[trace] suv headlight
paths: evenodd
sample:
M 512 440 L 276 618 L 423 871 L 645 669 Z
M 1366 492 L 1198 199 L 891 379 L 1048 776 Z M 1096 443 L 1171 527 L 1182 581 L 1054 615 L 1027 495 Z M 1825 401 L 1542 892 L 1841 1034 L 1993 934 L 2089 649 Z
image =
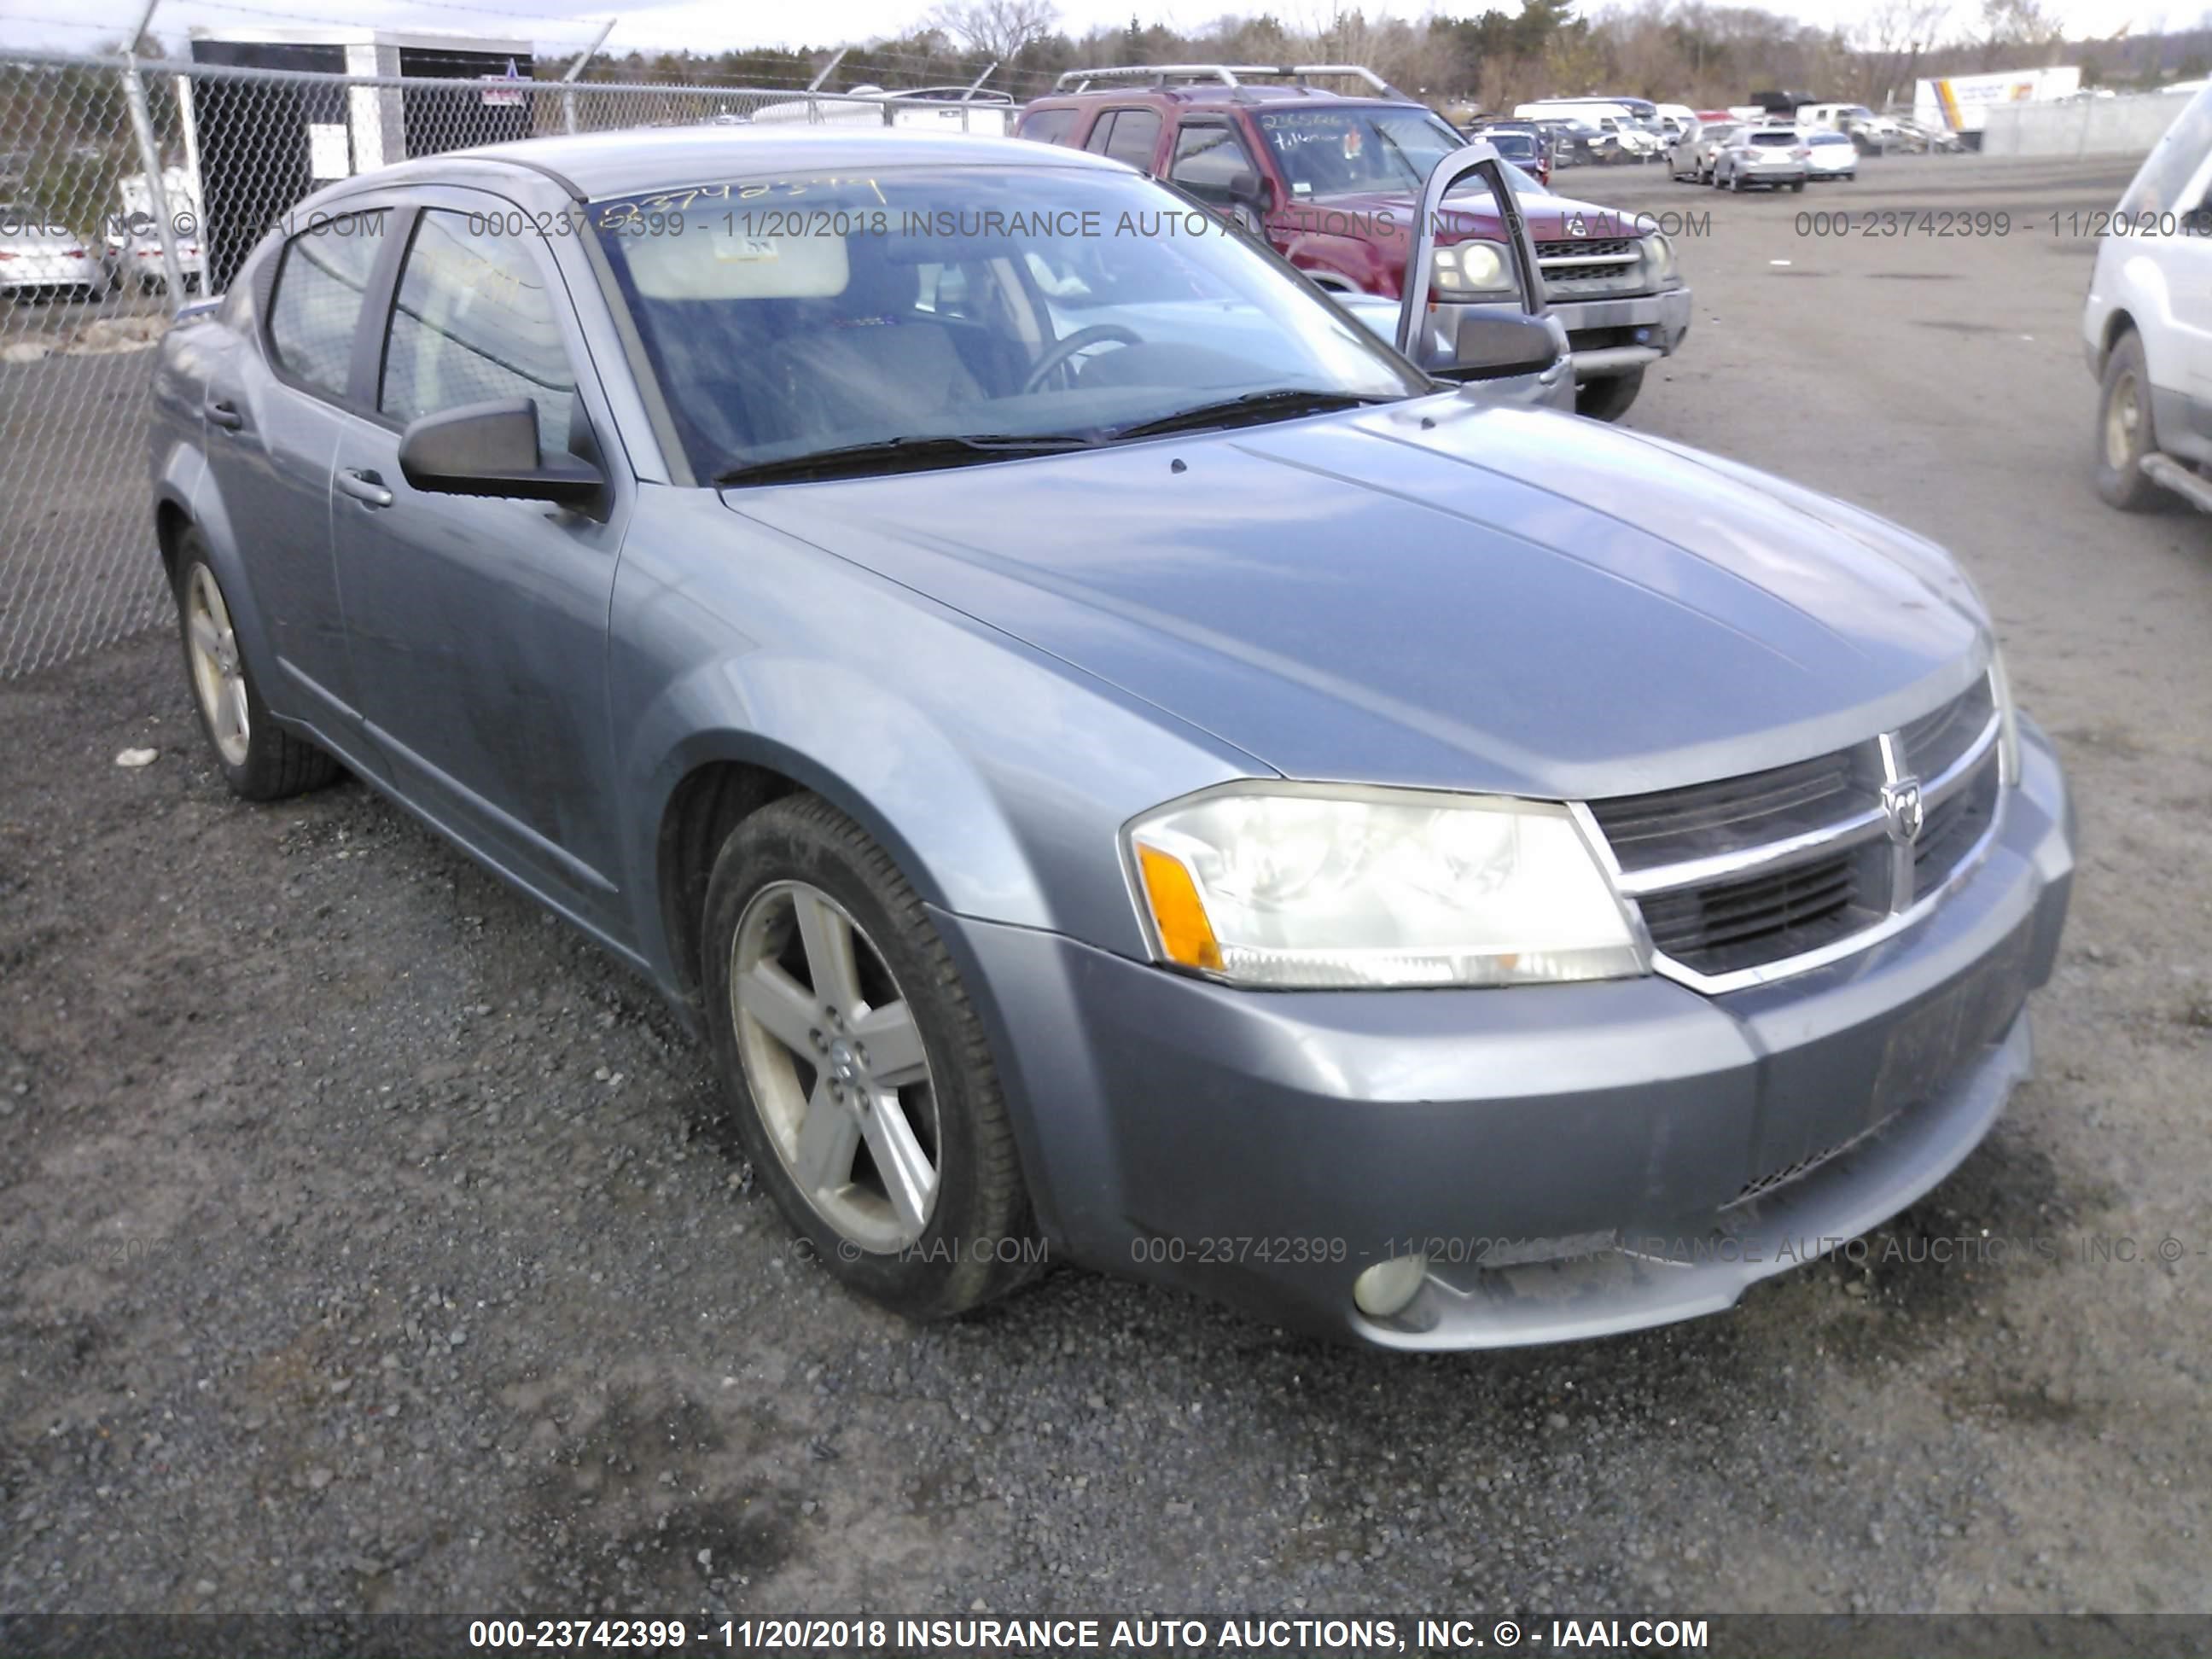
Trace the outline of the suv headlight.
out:
M 1240 984 L 1301 988 L 1505 985 L 1630 976 L 1649 971 L 1636 930 L 1573 813 L 1557 804 L 1428 792 L 1257 783 L 1189 798 L 1136 820 L 1125 830 L 1129 874 L 1155 954 L 1170 965 Z
M 1673 283 L 1678 277 L 1676 257 L 1670 240 L 1663 233 L 1654 232 L 1643 239 L 1641 255 L 1649 275 L 1655 283 L 1663 284 Z
M 1512 292 L 1515 284 L 1508 251 L 1499 244 L 1480 240 L 1471 240 L 1434 248 L 1432 252 L 1431 286 L 1447 299 Z

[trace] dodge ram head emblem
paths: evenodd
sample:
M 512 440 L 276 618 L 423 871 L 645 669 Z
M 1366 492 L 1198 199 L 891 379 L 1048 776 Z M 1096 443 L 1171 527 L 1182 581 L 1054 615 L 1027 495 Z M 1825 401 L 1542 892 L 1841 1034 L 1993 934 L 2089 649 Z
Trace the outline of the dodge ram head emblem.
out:
M 1924 809 L 1921 784 L 1918 779 L 1908 777 L 1883 787 L 1881 802 L 1887 821 L 1888 834 L 1893 841 L 1909 845 L 1916 841 L 1924 825 Z
M 1565 227 L 1570 236 L 1579 238 L 1588 236 L 1588 228 L 1583 215 L 1577 213 L 1572 215 L 1566 220 Z

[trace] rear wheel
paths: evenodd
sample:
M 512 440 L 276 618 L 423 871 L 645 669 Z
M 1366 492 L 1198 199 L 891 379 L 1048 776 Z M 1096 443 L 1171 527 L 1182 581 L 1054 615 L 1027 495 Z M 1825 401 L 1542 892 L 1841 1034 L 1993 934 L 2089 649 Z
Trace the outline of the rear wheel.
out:
M 328 784 L 341 769 L 333 757 L 313 744 L 279 728 L 263 702 L 233 623 L 231 611 L 199 532 L 186 531 L 177 554 L 175 589 L 186 669 L 204 734 L 228 787 L 244 799 L 262 801 L 278 799 Z
M 1644 371 L 1640 368 L 1624 374 L 1583 382 L 1576 388 L 1577 412 L 1590 418 L 1608 422 L 1619 420 L 1635 402 L 1643 384 Z
M 914 890 L 882 848 L 825 801 L 803 793 L 777 801 L 742 822 L 718 854 L 706 902 L 706 979 L 714 1048 L 756 1174 L 820 1262 L 847 1285 L 909 1317 L 957 1316 L 1010 1291 L 1034 1274 L 1043 1260 L 986 1035 L 951 957 Z
M 2122 337 L 2108 356 L 2102 380 L 2096 441 L 2095 488 L 2109 505 L 2125 511 L 2142 512 L 2163 506 L 2169 497 L 2142 469 L 2142 461 L 2156 449 L 2148 380 L 2140 336 L 2131 331 Z

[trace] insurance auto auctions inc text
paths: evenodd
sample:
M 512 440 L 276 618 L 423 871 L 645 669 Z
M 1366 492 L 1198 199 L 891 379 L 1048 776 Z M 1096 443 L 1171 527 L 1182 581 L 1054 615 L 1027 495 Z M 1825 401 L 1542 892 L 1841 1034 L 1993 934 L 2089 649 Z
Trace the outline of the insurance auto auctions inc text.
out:
M 1281 1652 L 1369 1654 L 1502 1652 L 1522 1648 L 1582 1652 L 1630 1649 L 1654 1651 L 1700 1652 L 1709 1645 L 1705 1620 L 1553 1620 L 1523 1626 L 1511 1620 L 1408 1618 L 1347 1619 L 1247 1617 L 1223 1619 L 1024 1619 L 953 1618 L 890 1620 L 883 1634 L 896 1651 L 1006 1651 L 1107 1654 Z

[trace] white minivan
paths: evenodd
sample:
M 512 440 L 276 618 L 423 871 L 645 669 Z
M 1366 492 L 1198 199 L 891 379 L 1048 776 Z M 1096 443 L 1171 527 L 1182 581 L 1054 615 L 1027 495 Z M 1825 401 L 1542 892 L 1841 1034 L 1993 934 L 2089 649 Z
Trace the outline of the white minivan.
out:
M 2087 362 L 2100 386 L 2094 447 L 2095 487 L 2105 500 L 2122 510 L 2146 510 L 2172 491 L 2203 510 L 2212 511 L 2212 88 L 2191 99 L 2147 158 L 2103 228 L 2083 317 L 2083 342 Z

